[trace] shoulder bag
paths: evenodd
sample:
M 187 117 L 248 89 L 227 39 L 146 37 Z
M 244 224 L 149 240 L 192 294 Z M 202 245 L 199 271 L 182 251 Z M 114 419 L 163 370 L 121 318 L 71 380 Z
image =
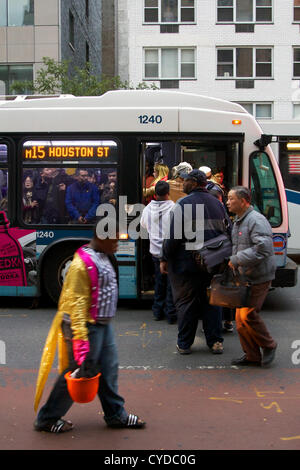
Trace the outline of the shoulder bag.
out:
M 251 284 L 243 279 L 240 274 L 234 271 L 227 266 L 227 267 L 222 274 L 218 274 L 213 276 L 211 283 L 207 290 L 207 293 L 210 305 L 232 308 L 250 307 Z
M 196 263 L 199 270 L 207 272 L 211 274 L 218 272 L 218 269 L 222 263 L 232 255 L 232 244 L 230 236 L 227 232 L 220 235 L 205 242 L 204 243 L 201 249 L 194 251 L 194 259 Z

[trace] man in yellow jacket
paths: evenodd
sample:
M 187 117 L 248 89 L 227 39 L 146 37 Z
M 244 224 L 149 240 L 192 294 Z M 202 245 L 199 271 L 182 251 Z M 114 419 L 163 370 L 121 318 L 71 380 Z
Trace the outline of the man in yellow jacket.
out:
M 59 302 L 58 311 L 51 326 L 42 356 L 37 383 L 34 407 L 36 412 L 54 358 L 57 342 L 59 346 L 59 368 L 61 373 L 56 382 L 45 405 L 39 411 L 34 426 L 37 431 L 60 433 L 73 429 L 73 424 L 69 421 L 62 419 L 70 408 L 73 402 L 68 392 L 64 374 L 86 364 L 91 364 L 101 372 L 98 394 L 104 413 L 104 419 L 109 427 L 142 428 L 146 424 L 136 415 L 127 413 L 124 407 L 124 400 L 118 393 L 118 363 L 117 350 L 112 325 L 112 320 L 116 312 L 118 296 L 118 289 L 116 263 L 113 255 L 118 249 L 118 235 L 112 238 L 98 238 L 96 227 L 91 242 L 80 248 L 75 254 L 64 283 Z

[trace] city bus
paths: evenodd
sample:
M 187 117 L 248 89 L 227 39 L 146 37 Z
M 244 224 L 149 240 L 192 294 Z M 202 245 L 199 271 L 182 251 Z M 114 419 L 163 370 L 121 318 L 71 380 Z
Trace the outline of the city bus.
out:
M 260 124 L 263 130 L 267 134 L 272 135 L 272 141 L 271 146 L 280 168 L 286 193 L 288 203 L 290 235 L 288 247 L 291 254 L 300 254 L 300 134 L 299 121 L 265 121 Z
M 119 267 L 119 296 L 123 299 L 141 299 L 153 291 L 153 274 L 149 257 L 149 240 L 131 236 L 129 226 L 137 220 L 138 214 L 136 208 L 144 205 L 143 190 L 146 184 L 149 169 L 154 162 L 163 161 L 172 176 L 172 168 L 182 162 L 190 162 L 194 169 L 204 165 L 222 170 L 227 190 L 238 184 L 251 187 L 253 206 L 267 217 L 272 227 L 278 269 L 273 285 L 283 287 L 294 286 L 297 281 L 297 267 L 287 256 L 289 227 L 287 202 L 280 170 L 268 141 L 255 119 L 238 104 L 200 95 L 162 90 L 124 90 L 108 92 L 98 97 L 55 96 L 49 97 L 28 96 L 0 98 L 0 295 L 38 297 L 45 293 L 57 303 L 64 278 L 76 249 L 91 238 L 97 210 L 106 204 L 126 214 L 126 229 L 121 238 L 116 256 Z

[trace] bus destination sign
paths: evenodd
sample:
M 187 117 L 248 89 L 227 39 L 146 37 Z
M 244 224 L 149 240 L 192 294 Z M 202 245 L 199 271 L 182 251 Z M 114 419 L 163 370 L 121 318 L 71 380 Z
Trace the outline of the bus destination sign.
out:
M 117 144 L 113 141 L 54 141 L 48 142 L 42 141 L 26 141 L 23 146 L 23 160 L 28 161 L 58 161 L 63 160 L 67 161 L 90 160 L 94 161 L 97 160 L 113 162 L 117 162 Z

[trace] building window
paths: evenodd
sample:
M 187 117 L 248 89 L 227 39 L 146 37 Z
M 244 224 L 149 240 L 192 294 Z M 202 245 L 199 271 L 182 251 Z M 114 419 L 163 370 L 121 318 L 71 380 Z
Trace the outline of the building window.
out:
M 247 112 L 253 115 L 257 119 L 272 119 L 272 103 L 268 103 L 264 102 L 262 103 L 248 102 L 238 102 Z
M 195 78 L 195 48 L 158 48 L 156 49 L 144 49 L 144 75 L 145 79 L 188 79 Z
M 0 65 L 0 95 L 7 95 L 15 93 L 12 87 L 14 82 L 18 81 L 19 82 L 33 82 L 33 65 Z M 24 85 L 24 89 L 22 92 L 29 95 L 30 91 L 26 89 L 26 85 Z
M 300 48 L 294 48 L 293 51 L 293 77 L 295 78 L 299 78 L 300 76 Z
M 217 77 L 228 78 L 272 78 L 272 49 L 268 48 L 251 48 L 243 47 L 241 48 L 221 48 L 217 49 Z
M 0 0 L 0 26 L 17 26 L 34 25 L 34 0 Z
M 272 22 L 272 0 L 217 0 L 217 22 L 227 22 L 231 23 L 233 22 L 237 23 L 242 22 L 250 23 L 255 22 L 259 23 L 260 22 Z
M 69 44 L 70 46 L 74 51 L 75 47 L 75 24 L 74 17 L 71 11 L 69 11 Z
M 294 0 L 294 20 L 295 22 L 299 22 L 300 20 L 300 0 Z
M 293 119 L 295 119 L 300 120 L 300 104 L 293 104 Z
M 88 42 L 86 42 L 86 48 L 85 46 L 86 52 L 86 63 L 88 64 L 90 61 L 90 50 Z
M 184 23 L 195 22 L 195 0 L 144 0 L 144 23 Z

